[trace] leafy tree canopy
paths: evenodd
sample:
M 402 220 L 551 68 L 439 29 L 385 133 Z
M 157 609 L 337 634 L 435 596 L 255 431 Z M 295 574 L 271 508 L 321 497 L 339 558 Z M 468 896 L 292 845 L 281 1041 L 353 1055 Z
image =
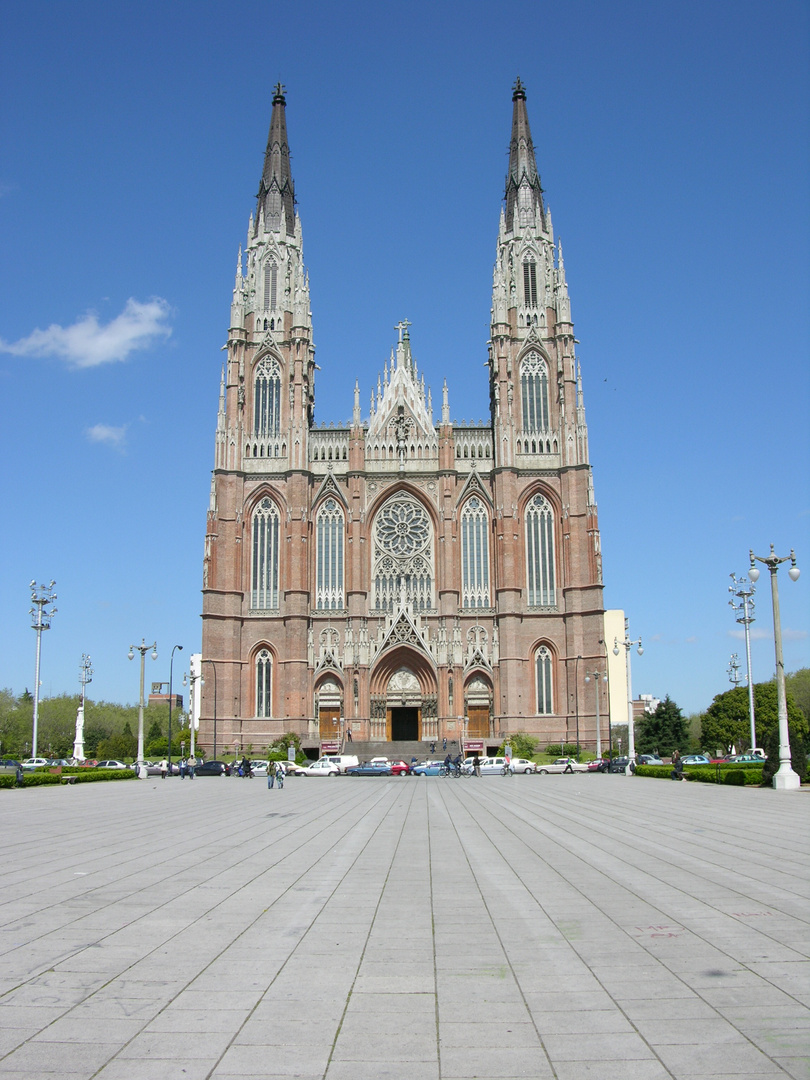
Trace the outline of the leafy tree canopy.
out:
M 727 754 L 733 745 L 739 752 L 750 747 L 750 725 L 748 691 L 746 687 L 739 686 L 717 696 L 701 718 L 701 739 L 703 747 L 712 751 L 721 750 Z M 764 749 L 768 738 L 776 731 L 778 737 L 777 693 L 776 681 L 754 684 L 755 724 L 758 745 Z M 787 703 L 789 729 L 802 739 L 807 739 L 809 721 L 788 692 Z
M 802 711 L 806 719 L 810 722 L 810 668 L 803 668 L 786 675 L 786 690 L 792 697 L 795 703 Z
M 498 755 L 503 755 L 507 744 L 511 747 L 512 756 L 531 759 L 537 751 L 538 744 L 538 740 L 527 733 L 519 731 L 511 734 L 503 741 L 498 751 Z

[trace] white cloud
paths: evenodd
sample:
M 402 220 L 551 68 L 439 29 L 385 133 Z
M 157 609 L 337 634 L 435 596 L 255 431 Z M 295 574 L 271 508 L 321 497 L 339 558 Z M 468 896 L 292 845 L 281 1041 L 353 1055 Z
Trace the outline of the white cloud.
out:
M 764 628 L 760 627 L 755 627 L 750 630 L 750 637 L 752 641 L 771 639 L 773 638 L 773 633 Z M 744 629 L 732 629 L 727 632 L 728 636 L 738 640 L 744 640 L 745 636 Z
M 131 352 L 150 347 L 159 339 L 168 337 L 172 332 L 166 321 L 171 313 L 167 301 L 156 297 L 143 304 L 131 298 L 127 301 L 124 311 L 104 326 L 100 325 L 96 313 L 90 312 L 70 326 L 64 327 L 54 324 L 44 330 L 36 329 L 27 337 L 13 343 L 8 343 L 0 339 L 0 351 L 22 356 L 43 357 L 54 357 L 66 360 L 73 368 L 88 368 L 111 362 L 126 360 Z
M 783 631 L 783 639 L 789 641 L 798 641 L 807 639 L 809 633 L 805 630 L 793 630 L 789 628 L 785 628 Z
M 102 424 L 97 424 L 86 430 L 86 436 L 90 442 L 105 444 L 117 449 L 123 449 L 126 436 L 127 425 L 118 427 Z

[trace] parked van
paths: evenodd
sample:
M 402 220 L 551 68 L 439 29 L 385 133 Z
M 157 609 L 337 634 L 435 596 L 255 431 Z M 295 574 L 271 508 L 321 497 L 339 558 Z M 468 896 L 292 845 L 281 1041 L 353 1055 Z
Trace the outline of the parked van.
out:
M 359 765 L 359 760 L 356 755 L 334 754 L 326 754 L 319 760 L 328 760 L 336 765 L 341 773 L 345 773 L 347 768 Z

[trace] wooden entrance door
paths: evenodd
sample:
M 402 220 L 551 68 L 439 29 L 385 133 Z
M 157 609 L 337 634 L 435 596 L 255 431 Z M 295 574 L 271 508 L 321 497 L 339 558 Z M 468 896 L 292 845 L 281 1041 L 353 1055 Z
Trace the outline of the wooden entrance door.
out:
M 319 711 L 319 736 L 320 742 L 340 742 L 340 708 L 326 708 L 322 707 Z
M 489 734 L 489 710 L 488 706 L 468 706 L 468 716 L 467 735 L 471 738 L 488 738 Z

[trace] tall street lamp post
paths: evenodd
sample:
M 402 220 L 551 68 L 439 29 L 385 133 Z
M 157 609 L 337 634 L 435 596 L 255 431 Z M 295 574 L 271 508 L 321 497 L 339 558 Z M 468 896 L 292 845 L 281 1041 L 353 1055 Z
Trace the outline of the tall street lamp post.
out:
M 639 656 L 643 655 L 643 649 L 640 638 L 636 640 L 629 639 L 629 621 L 625 618 L 625 639 L 620 642 L 616 636 L 614 640 L 613 654 L 619 656 L 620 646 L 624 646 L 626 653 L 626 676 L 628 700 L 628 765 L 626 771 L 627 775 L 631 774 L 631 766 L 634 762 L 635 754 L 634 727 L 633 700 L 632 694 L 630 650 L 634 644 L 638 646 L 637 651 Z
M 93 670 L 90 655 L 82 654 L 80 665 L 81 702 L 77 711 L 73 757 L 77 761 L 83 761 L 85 757 L 83 745 L 83 737 L 86 693 L 86 685 L 92 681 Z
M 200 713 L 200 696 L 201 692 L 197 687 L 205 684 L 201 674 L 201 654 L 195 653 L 190 656 L 188 680 L 184 674 L 183 685 L 189 685 L 189 715 L 190 737 L 190 757 L 195 758 L 195 735 Z
M 596 737 L 597 743 L 596 748 L 597 758 L 601 759 L 602 755 L 601 733 L 600 720 L 600 681 L 606 684 L 608 680 L 606 672 L 593 671 L 585 673 L 585 682 L 589 683 L 593 678 L 595 683 L 596 724 Z
M 128 655 L 129 660 L 133 660 L 136 649 L 140 654 L 140 682 L 138 728 L 137 765 L 139 778 L 146 778 L 146 768 L 144 764 L 144 714 L 145 700 L 144 696 L 145 666 L 145 655 L 151 649 L 151 657 L 154 662 L 158 657 L 155 641 L 151 646 L 145 645 L 145 638 L 142 638 L 142 643 L 138 646 L 131 645 Z
M 38 585 L 33 579 L 30 584 L 32 602 L 34 606 L 30 612 L 32 619 L 32 627 L 36 632 L 37 637 L 33 715 L 32 747 L 31 758 L 37 758 L 39 692 L 40 690 L 41 636 L 43 631 L 49 629 L 53 616 L 58 612 L 55 607 L 49 607 L 57 598 L 54 591 L 55 581 L 51 580 L 48 585 Z
M 216 661 L 210 659 L 202 661 L 211 666 L 214 678 L 214 691 L 213 714 L 213 759 L 217 758 L 217 690 L 216 667 Z
M 580 753 L 579 720 L 578 685 L 578 665 L 582 658 L 579 654 L 576 658 L 575 667 L 575 706 L 576 728 L 577 752 L 577 761 L 579 761 Z
M 728 590 L 741 602 L 736 605 L 733 598 L 728 602 L 735 612 L 742 611 L 742 615 L 738 615 L 736 621 L 743 625 L 745 637 L 749 710 L 751 749 L 757 746 L 756 737 L 754 691 L 752 675 L 750 636 L 750 625 L 755 619 L 753 613 L 755 606 L 753 598 L 755 591 L 755 585 L 742 579 L 737 579 L 733 573 L 729 575 L 733 581 Z
M 753 550 L 749 551 L 750 560 L 749 577 L 755 584 L 760 573 L 755 564 L 760 562 L 767 566 L 770 571 L 773 609 L 779 736 L 779 767 L 773 778 L 773 787 L 778 790 L 797 790 L 800 786 L 800 776 L 792 769 L 786 700 L 786 693 L 777 579 L 777 572 L 779 565 L 789 560 L 791 564 L 788 574 L 792 581 L 798 580 L 800 572 L 796 565 L 795 553 L 792 548 L 789 556 L 781 557 L 775 556 L 774 545 L 770 544 L 770 554 L 765 557 L 755 556 Z
M 740 681 L 740 668 L 738 654 L 735 653 L 731 656 L 729 665 L 727 669 L 729 680 L 736 688 Z
M 184 646 L 177 644 L 171 649 L 170 664 L 169 697 L 168 745 L 168 775 L 172 777 L 172 735 L 171 730 L 172 726 L 173 668 L 173 657 L 176 650 L 182 650 Z

